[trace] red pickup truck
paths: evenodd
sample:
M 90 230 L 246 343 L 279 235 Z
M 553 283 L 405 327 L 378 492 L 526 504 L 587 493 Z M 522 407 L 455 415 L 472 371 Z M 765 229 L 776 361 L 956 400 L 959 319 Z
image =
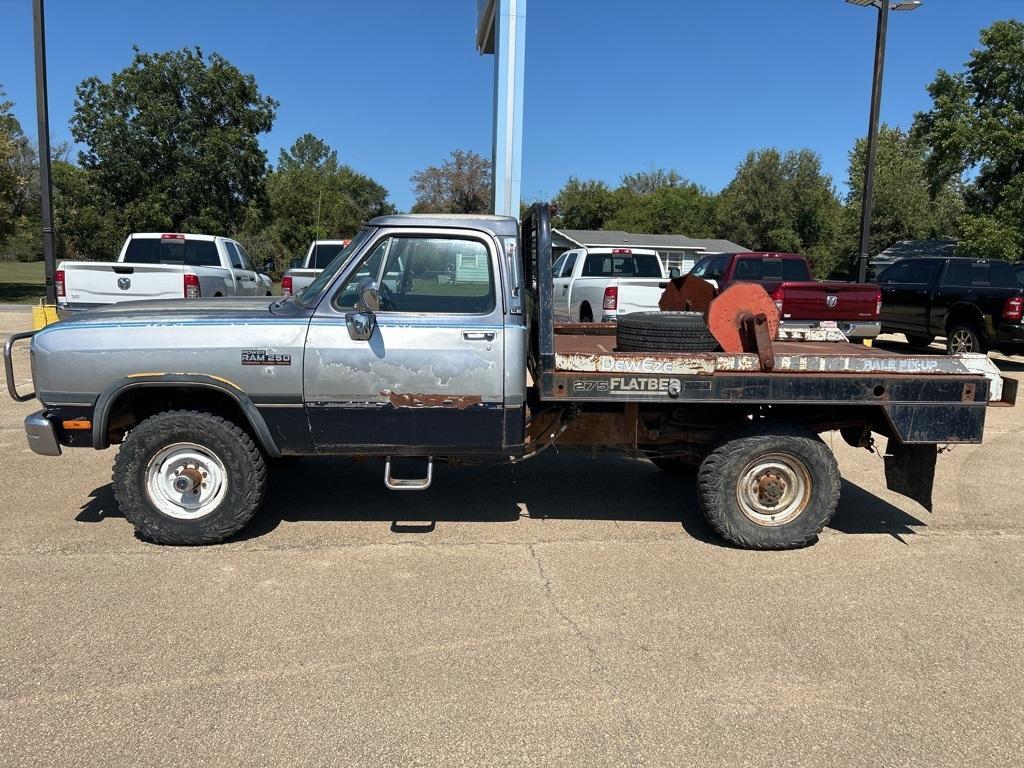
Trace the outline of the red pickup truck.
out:
M 796 254 L 751 252 L 706 256 L 698 262 L 690 273 L 712 283 L 721 291 L 733 282 L 753 282 L 762 285 L 779 307 L 783 326 L 789 328 L 819 328 L 836 327 L 851 339 L 873 338 L 879 334 L 881 295 L 879 286 L 870 284 L 813 281 L 806 258 Z

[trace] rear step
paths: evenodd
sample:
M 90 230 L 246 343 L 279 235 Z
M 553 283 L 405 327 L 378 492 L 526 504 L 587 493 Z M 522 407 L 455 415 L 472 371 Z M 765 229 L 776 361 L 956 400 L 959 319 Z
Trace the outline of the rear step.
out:
M 387 488 L 394 491 L 420 491 L 428 489 L 432 483 L 433 465 L 433 457 L 428 457 L 426 477 L 410 479 L 394 478 L 391 472 L 392 457 L 388 456 L 386 461 L 384 482 Z

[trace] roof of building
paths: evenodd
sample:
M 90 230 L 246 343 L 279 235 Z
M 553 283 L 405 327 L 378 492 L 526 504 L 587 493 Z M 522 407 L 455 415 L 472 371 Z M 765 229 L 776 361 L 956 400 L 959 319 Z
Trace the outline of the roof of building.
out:
M 891 262 L 901 259 L 925 256 L 936 257 L 950 257 L 955 256 L 956 240 L 934 239 L 936 240 L 923 240 L 901 241 L 894 244 L 874 257 L 871 261 L 882 263 Z
M 746 252 L 750 250 L 728 240 L 716 239 L 702 239 L 692 238 L 680 235 L 643 234 L 612 230 L 580 230 L 556 228 L 552 231 L 583 247 L 617 246 L 630 245 L 658 249 L 683 249 L 722 253 Z

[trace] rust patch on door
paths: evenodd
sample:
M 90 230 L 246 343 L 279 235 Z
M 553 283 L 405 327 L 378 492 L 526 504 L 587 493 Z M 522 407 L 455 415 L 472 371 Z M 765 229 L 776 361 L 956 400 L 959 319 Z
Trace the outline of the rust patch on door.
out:
M 478 395 L 415 394 L 403 394 L 387 391 L 381 391 L 381 396 L 386 397 L 393 406 L 404 408 L 441 408 L 464 409 L 474 406 L 483 404 L 482 396 Z

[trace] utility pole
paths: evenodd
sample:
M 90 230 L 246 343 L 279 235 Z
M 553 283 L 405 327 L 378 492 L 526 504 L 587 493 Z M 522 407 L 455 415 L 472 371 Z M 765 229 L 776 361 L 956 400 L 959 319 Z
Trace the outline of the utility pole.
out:
M 847 0 L 847 2 L 864 7 L 875 7 L 878 12 L 878 18 L 867 152 L 864 180 L 858 263 L 858 282 L 866 282 L 870 250 L 871 218 L 873 204 L 874 184 L 886 47 L 888 22 L 890 10 L 899 11 L 912 11 L 920 7 L 922 0 L 908 0 L 901 2 L 890 2 L 890 0 Z
M 43 0 L 33 0 L 33 15 L 35 62 L 39 161 L 43 247 L 45 269 L 46 303 L 52 305 L 56 303 L 55 266 L 55 251 L 53 221 L 47 86 L 45 44 L 45 30 Z

